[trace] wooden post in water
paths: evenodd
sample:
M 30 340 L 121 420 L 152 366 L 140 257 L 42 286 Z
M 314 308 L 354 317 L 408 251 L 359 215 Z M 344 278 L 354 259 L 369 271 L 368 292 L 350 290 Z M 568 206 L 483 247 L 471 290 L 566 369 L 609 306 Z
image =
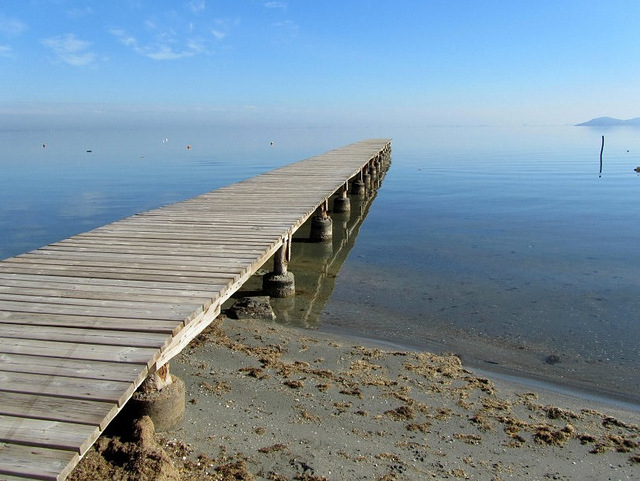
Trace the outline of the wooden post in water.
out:
M 371 182 L 372 178 L 370 172 L 370 168 L 369 164 L 366 164 L 363 169 L 363 181 L 365 185 L 366 190 L 369 191 L 371 190 Z
M 265 295 L 277 298 L 283 298 L 295 295 L 295 279 L 293 273 L 288 271 L 288 263 L 290 259 L 291 247 L 291 236 L 290 234 L 278 250 L 274 256 L 274 268 L 273 272 L 268 273 L 263 276 L 263 280 L 262 289 Z
M 333 213 L 343 213 L 350 212 L 350 200 L 348 196 L 348 181 L 341 189 L 340 194 L 334 199 L 333 208 Z
M 376 180 L 378 175 L 378 171 L 376 163 L 376 158 L 373 158 L 369 163 L 369 170 L 371 177 L 372 181 Z
M 603 152 L 605 140 L 605 136 L 603 134 L 602 136 L 602 140 L 600 154 L 600 163 L 599 176 L 603 175 L 602 174 L 603 166 Z
M 331 240 L 332 236 L 332 220 L 327 213 L 327 201 L 325 201 L 316 209 L 316 214 L 312 217 L 310 231 L 310 240 L 313 242 L 319 242 Z
M 366 192 L 365 184 L 363 180 L 363 170 L 361 170 L 357 179 L 352 182 L 352 195 L 357 196 L 364 196 Z

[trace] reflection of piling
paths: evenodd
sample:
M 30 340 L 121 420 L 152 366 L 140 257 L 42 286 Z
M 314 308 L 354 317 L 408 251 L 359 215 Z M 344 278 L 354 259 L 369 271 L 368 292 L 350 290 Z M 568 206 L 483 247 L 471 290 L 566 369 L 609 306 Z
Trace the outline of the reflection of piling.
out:
M 360 202 L 357 209 L 348 214 L 333 214 L 334 222 L 334 233 L 332 243 L 333 248 L 330 257 L 323 259 L 323 269 L 317 273 L 317 278 L 314 282 L 315 289 L 309 293 L 310 297 L 305 309 L 286 317 L 290 318 L 295 317 L 297 322 L 307 327 L 313 327 L 322 311 L 335 286 L 336 276 L 355 244 L 359 230 L 363 223 L 376 196 L 374 191 Z
M 322 257 L 323 268 L 316 283 L 316 288 L 308 309 L 318 313 L 314 316 L 307 314 L 301 316 L 288 312 L 282 313 L 281 309 L 285 304 L 281 301 L 277 301 L 279 316 L 283 313 L 285 318 L 302 317 L 306 324 L 310 318 L 315 321 L 333 288 L 335 282 L 334 278 L 352 247 L 358 230 L 366 215 L 384 176 L 389 167 L 391 147 L 388 145 L 374 157 L 352 178 L 336 191 L 333 200 L 333 209 L 332 216 L 328 216 L 329 200 L 325 200 L 317 209 L 307 225 L 309 228 L 307 246 L 315 245 L 316 258 Z M 262 290 L 264 294 L 274 298 L 286 298 L 295 295 L 294 275 L 288 271 L 288 263 L 291 257 L 291 236 L 274 256 L 274 271 L 263 276 Z M 286 311 L 290 308 L 297 310 L 297 302 L 292 301 L 287 304 Z M 313 307 L 318 299 L 323 299 L 319 311 Z M 330 286 L 326 287 L 326 279 L 331 279 Z M 355 200 L 355 206 L 352 205 L 351 199 Z M 326 296 L 320 295 L 327 292 Z
M 605 140 L 605 136 L 603 134 L 602 136 L 601 148 L 600 153 L 600 166 L 599 173 L 600 177 L 602 175 L 603 165 L 603 152 Z
M 325 306 L 335 286 L 336 277 L 354 245 L 360 228 L 363 223 L 376 196 L 376 187 L 382 177 L 379 170 L 377 179 L 373 186 L 361 195 L 352 195 L 355 201 L 348 212 L 332 212 L 331 217 L 333 221 L 333 234 L 331 242 L 315 243 L 301 241 L 294 244 L 298 251 L 296 258 L 301 258 L 303 251 L 305 257 L 318 260 L 321 264 L 317 270 L 307 268 L 303 274 L 298 267 L 298 276 L 307 277 L 306 286 L 313 286 L 307 291 L 308 301 L 302 303 L 300 298 L 294 303 L 286 304 L 279 300 L 273 305 L 277 310 L 278 319 L 282 322 L 312 327 L 316 325 L 318 318 Z M 342 189 L 334 199 L 334 206 L 337 199 L 342 198 L 343 194 Z M 298 235 L 304 238 L 305 234 L 301 231 Z M 309 289 L 302 286 L 302 291 Z

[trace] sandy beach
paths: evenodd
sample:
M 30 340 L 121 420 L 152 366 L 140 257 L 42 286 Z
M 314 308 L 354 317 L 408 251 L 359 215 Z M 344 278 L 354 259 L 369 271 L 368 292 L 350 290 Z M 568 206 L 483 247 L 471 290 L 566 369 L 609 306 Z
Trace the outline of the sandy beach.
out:
M 185 381 L 187 405 L 184 425 L 176 431 L 156 434 L 147 418 L 137 424 L 130 437 L 102 436 L 71 475 L 70 480 L 118 479 L 139 480 L 253 479 L 258 480 L 393 480 L 443 479 L 611 480 L 640 478 L 640 414 L 548 392 L 533 392 L 528 388 L 478 375 L 463 366 L 457 357 L 399 350 L 356 339 L 285 327 L 268 321 L 233 320 L 222 315 L 170 363 L 172 372 Z

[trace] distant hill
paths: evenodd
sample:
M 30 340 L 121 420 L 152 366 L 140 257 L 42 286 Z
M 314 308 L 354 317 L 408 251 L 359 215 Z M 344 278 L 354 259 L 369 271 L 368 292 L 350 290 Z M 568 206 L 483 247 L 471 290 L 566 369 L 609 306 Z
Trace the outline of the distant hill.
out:
M 625 120 L 609 117 L 599 117 L 590 120 L 584 123 L 576 124 L 576 126 L 640 126 L 640 117 Z

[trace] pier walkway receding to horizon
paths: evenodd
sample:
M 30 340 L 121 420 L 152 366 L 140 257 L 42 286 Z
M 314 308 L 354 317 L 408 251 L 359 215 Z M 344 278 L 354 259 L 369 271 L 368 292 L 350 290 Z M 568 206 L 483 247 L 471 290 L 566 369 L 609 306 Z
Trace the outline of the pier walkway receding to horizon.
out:
M 161 368 L 219 315 L 222 304 L 273 255 L 287 250 L 294 232 L 319 209 L 324 210 L 331 195 L 344 191 L 346 184 L 390 153 L 390 139 L 372 139 L 351 144 L 178 203 L 151 210 L 0 262 L 0 479 L 63 480 L 149 375 Z

